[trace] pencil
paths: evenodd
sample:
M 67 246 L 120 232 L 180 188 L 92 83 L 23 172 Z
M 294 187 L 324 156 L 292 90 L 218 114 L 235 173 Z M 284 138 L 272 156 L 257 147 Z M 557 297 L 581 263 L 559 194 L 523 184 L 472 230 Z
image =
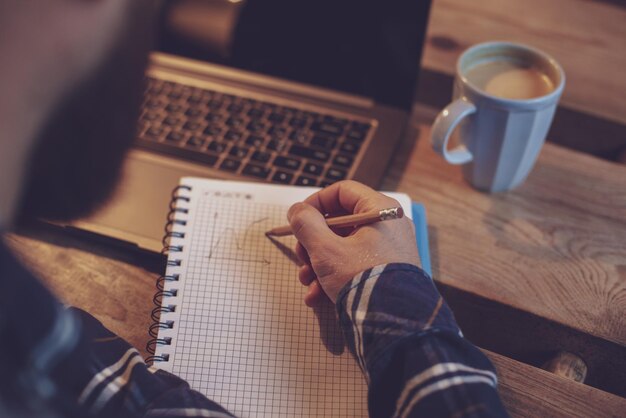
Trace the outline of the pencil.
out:
M 404 214 L 402 207 L 393 207 L 385 209 L 356 214 L 329 218 L 326 221 L 328 226 L 338 228 L 359 226 L 376 222 L 402 218 Z M 285 236 L 294 234 L 293 233 L 289 224 L 284 226 L 276 227 L 266 232 L 266 236 Z

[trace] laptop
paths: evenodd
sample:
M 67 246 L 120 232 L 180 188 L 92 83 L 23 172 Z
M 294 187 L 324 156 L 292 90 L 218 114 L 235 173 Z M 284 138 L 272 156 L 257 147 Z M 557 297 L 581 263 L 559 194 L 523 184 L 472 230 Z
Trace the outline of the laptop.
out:
M 71 227 L 153 251 L 160 251 L 165 217 L 172 191 L 182 175 L 322 187 L 342 179 L 355 179 L 376 188 L 406 127 L 416 88 L 431 1 L 403 1 L 390 3 L 356 0 L 335 1 L 237 0 L 171 0 L 165 2 L 159 19 L 156 50 L 152 53 L 146 76 L 148 80 L 136 144 L 129 154 L 120 186 L 108 205 L 90 218 L 73 223 Z

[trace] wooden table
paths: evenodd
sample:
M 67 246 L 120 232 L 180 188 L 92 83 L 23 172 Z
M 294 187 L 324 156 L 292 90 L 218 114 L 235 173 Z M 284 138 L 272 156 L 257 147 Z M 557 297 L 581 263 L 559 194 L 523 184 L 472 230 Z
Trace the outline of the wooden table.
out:
M 383 188 L 406 192 L 427 206 L 434 278 L 453 309 L 467 337 L 487 352 L 499 371 L 501 396 L 513 416 L 622 416 L 626 411 L 626 202 L 626 167 L 548 144 L 544 147 L 537 166 L 526 183 L 517 190 L 506 194 L 488 195 L 474 190 L 463 181 L 459 168 L 447 165 L 431 150 L 428 140 L 431 111 L 420 109 L 414 127 L 419 133 L 403 143 L 384 181 Z M 158 259 L 104 246 L 52 230 L 36 228 L 8 236 L 8 242 L 25 264 L 37 274 L 66 302 L 80 307 L 90 312 L 144 353 L 156 273 L 159 268 Z M 581 384 L 538 368 L 552 355 L 563 349 L 581 357 L 589 365 L 588 384 Z

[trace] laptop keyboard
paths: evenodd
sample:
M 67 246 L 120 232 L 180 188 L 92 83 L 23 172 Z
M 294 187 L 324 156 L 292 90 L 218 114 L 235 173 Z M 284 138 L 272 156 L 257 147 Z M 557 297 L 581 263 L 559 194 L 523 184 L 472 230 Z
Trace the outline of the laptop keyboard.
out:
M 148 78 L 148 82 L 136 144 L 140 147 L 171 156 L 193 161 L 215 169 L 245 177 L 260 179 L 277 183 L 323 187 L 346 177 L 363 143 L 372 127 L 370 123 L 347 119 L 301 109 L 152 78 Z

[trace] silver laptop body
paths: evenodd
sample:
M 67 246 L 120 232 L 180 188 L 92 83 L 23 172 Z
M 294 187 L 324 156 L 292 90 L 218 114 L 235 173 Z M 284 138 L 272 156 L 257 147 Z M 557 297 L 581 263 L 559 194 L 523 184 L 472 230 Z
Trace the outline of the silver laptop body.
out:
M 241 69 L 157 51 L 151 54 L 151 62 L 146 74 L 150 78 L 252 99 L 324 114 L 339 118 L 370 123 L 372 127 L 358 152 L 354 156 L 354 162 L 347 172 L 346 178 L 361 181 L 373 187 L 377 186 L 405 129 L 410 110 L 410 103 L 405 102 L 402 106 L 381 103 L 374 98 Z M 109 204 L 92 217 L 73 223 L 69 228 L 76 228 L 152 251 L 160 251 L 162 247 L 161 239 L 172 191 L 182 176 L 190 176 L 255 181 L 255 178 L 222 170 L 217 166 L 209 167 L 200 162 L 135 147 L 128 155 L 121 184 Z M 429 1 L 414 6 L 415 24 L 421 26 L 414 31 L 417 37 L 414 41 L 419 47 L 413 52 L 416 66 L 413 82 L 406 86 L 411 97 L 415 88 L 429 5 Z M 222 2 L 208 0 L 206 4 Z

